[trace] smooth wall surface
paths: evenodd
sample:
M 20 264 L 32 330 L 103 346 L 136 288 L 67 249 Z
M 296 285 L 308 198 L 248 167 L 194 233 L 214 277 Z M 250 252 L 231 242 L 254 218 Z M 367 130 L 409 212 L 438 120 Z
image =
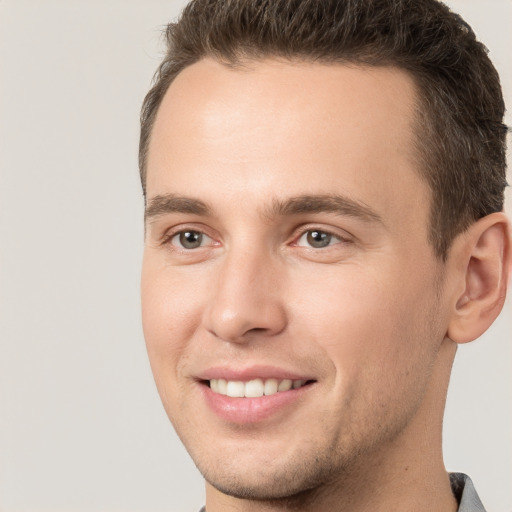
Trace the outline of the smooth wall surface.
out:
M 202 481 L 171 428 L 161 406 L 146 358 L 139 313 L 139 271 L 142 249 L 142 201 L 137 172 L 138 117 L 140 105 L 160 58 L 160 29 L 180 11 L 183 0 L 0 0 L 0 512 L 177 512 L 198 510 L 204 500 Z M 497 512 L 512 511 L 512 304 L 510 299 L 507 309 L 485 337 L 459 349 L 448 399 L 444 439 L 447 469 L 470 473 L 488 509 Z M 448 3 L 463 15 L 487 45 L 501 73 L 509 105 L 512 105 L 512 2 L 508 0 L 453 0 Z

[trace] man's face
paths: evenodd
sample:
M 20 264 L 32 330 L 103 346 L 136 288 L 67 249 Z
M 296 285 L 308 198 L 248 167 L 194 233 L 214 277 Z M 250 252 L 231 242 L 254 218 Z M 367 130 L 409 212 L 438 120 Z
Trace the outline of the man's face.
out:
M 172 84 L 160 108 L 153 131 L 148 158 L 146 241 L 142 281 L 143 323 L 150 361 L 162 402 L 181 439 L 208 482 L 228 494 L 258 498 L 287 496 L 323 483 L 415 436 L 414 421 L 424 408 L 447 322 L 438 280 L 441 266 L 428 243 L 429 191 L 418 174 L 413 145 L 414 88 L 411 78 L 396 69 L 263 61 L 235 70 L 205 59 L 183 71 Z

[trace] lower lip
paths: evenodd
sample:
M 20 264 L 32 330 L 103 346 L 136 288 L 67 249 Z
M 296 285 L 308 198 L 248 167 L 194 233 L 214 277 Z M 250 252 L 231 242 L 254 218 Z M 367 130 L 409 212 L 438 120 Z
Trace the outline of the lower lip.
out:
M 298 402 L 309 390 L 313 386 L 313 382 L 297 389 L 292 389 L 288 391 L 278 392 L 272 395 L 253 398 L 234 398 L 214 392 L 206 384 L 201 384 L 202 392 L 207 404 L 217 416 L 228 422 L 239 424 L 246 424 L 260 422 L 282 411 L 287 410 Z

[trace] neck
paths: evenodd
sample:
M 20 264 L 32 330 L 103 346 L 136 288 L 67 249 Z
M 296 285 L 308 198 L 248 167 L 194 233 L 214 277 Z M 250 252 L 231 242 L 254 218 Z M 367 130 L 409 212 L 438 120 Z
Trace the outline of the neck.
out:
M 306 512 L 388 512 L 392 510 L 396 512 L 429 512 L 433 510 L 441 512 L 457 512 L 458 505 L 451 490 L 449 478 L 444 466 L 442 455 L 442 418 L 451 367 L 456 349 L 456 344 L 445 338 L 441 348 L 422 405 L 408 424 L 397 437 L 378 449 L 360 456 L 350 469 L 341 476 L 312 489 L 291 497 L 268 501 L 245 500 L 228 496 L 206 483 L 206 512 L 281 512 L 289 511 Z

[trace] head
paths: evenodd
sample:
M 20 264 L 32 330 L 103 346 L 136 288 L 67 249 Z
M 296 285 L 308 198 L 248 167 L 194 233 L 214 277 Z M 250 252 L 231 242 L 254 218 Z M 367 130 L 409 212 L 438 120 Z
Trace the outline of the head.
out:
M 144 330 L 155 380 L 168 415 L 213 492 L 244 499 L 275 501 L 318 496 L 319 489 L 344 485 L 345 496 L 360 497 L 361 475 L 378 473 L 401 480 L 404 466 L 431 471 L 440 465 L 441 417 L 456 343 L 472 340 L 490 325 L 503 304 L 509 248 L 507 222 L 500 212 L 505 181 L 503 107 L 498 79 L 482 45 L 461 20 L 436 1 L 199 1 L 189 4 L 178 23 L 168 27 L 169 51 L 143 106 L 140 157 L 142 182 L 146 196 L 146 242 L 142 285 Z

